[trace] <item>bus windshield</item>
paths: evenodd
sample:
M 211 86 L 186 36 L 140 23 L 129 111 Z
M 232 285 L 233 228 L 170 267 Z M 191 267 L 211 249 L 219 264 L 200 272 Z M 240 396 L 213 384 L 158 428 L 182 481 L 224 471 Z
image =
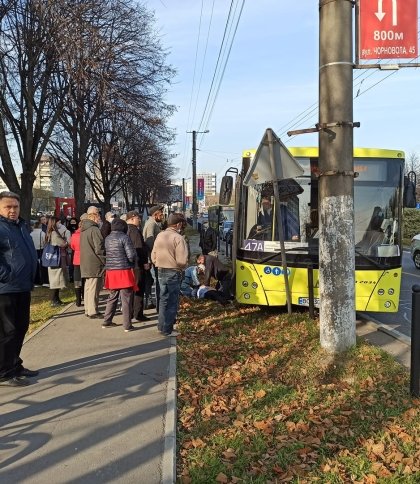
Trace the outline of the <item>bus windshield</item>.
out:
M 255 250 L 256 244 L 250 244 L 250 241 L 261 241 L 257 250 L 265 252 L 278 251 L 280 247 L 278 228 L 278 217 L 281 217 L 284 241 L 288 250 L 308 248 L 308 251 L 318 252 L 319 221 L 318 212 L 318 158 L 298 158 L 299 163 L 305 170 L 304 175 L 292 180 L 283 180 L 279 182 L 279 213 L 276 213 L 276 204 L 274 203 L 273 182 L 264 183 L 248 189 L 246 216 L 243 238 L 239 245 L 245 250 Z M 402 194 L 400 189 L 403 172 L 403 161 L 397 159 L 375 158 L 355 158 L 354 171 L 358 173 L 354 186 L 354 221 L 356 254 L 373 259 L 387 257 L 400 256 L 400 208 Z M 299 190 L 290 184 L 299 184 Z

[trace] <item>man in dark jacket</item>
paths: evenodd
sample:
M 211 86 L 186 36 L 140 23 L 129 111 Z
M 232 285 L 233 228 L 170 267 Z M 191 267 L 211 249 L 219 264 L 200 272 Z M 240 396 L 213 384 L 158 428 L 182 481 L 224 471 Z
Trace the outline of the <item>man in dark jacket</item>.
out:
M 144 225 L 143 231 L 143 235 L 146 245 L 148 249 L 149 259 L 151 255 L 156 237 L 161 232 L 162 228 L 162 224 L 164 219 L 164 215 L 163 211 L 164 207 L 160 205 L 157 205 L 150 208 L 149 212 L 149 216 Z M 157 312 L 159 310 L 160 290 L 158 272 L 158 267 L 152 266 L 153 271 L 155 283 L 156 305 Z M 150 270 L 149 274 L 152 272 Z
M 83 222 L 81 226 L 80 243 L 80 263 L 81 277 L 85 279 L 84 296 L 84 301 L 85 315 L 92 319 L 98 319 L 102 317 L 98 310 L 100 289 L 102 288 L 105 262 L 105 257 L 104 240 L 99 228 L 99 224 L 101 220 L 99 209 L 94 206 L 90 206 L 87 211 L 87 217 Z
M 31 293 L 37 266 L 37 253 L 24 221 L 19 217 L 20 209 L 20 199 L 17 194 L 10 192 L 0 192 L 0 199 L 0 385 L 12 387 L 21 387 L 29 384 L 27 377 L 37 376 L 38 371 L 32 371 L 23 367 L 20 355 L 25 335 L 29 326 Z
M 218 281 L 216 289 L 220 290 L 221 289 L 223 293 L 227 298 L 231 298 L 232 294 L 231 290 L 232 278 L 231 272 L 229 270 L 217 257 L 210 255 L 198 255 L 196 261 L 197 259 L 197 264 L 203 264 L 205 267 L 205 272 L 204 285 L 210 286 L 211 279 L 212 277 Z
M 207 255 L 208 253 L 217 250 L 217 234 L 215 230 L 211 227 L 207 221 L 202 223 L 202 228 L 200 234 L 200 239 L 199 246 L 201 247 L 203 255 Z
M 138 291 L 134 291 L 133 296 L 133 312 L 132 319 L 136 321 L 146 321 L 149 319 L 144 314 L 144 302 L 145 282 L 146 271 L 150 270 L 150 265 L 148 263 L 148 250 L 146 245 L 140 228 L 141 220 L 139 212 L 135 211 L 131 211 L 127 213 L 126 221 L 128 225 L 128 235 L 136 251 L 134 271 Z
M 112 212 L 108 212 L 105 214 L 105 218 L 100 229 L 104 240 L 111 232 L 111 224 L 115 217 L 116 216 Z

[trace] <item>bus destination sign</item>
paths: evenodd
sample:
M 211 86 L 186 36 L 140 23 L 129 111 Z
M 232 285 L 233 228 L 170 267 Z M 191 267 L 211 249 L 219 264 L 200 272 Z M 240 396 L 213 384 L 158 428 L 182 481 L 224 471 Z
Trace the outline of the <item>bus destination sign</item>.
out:
M 417 18 L 418 0 L 360 0 L 359 29 L 359 43 L 358 50 L 360 59 L 385 59 L 416 58 L 418 54 Z

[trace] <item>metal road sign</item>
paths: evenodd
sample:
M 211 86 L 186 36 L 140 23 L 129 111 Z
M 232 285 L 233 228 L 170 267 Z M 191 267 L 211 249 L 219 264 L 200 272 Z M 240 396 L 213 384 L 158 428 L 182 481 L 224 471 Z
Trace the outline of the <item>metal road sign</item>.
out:
M 387 59 L 414 58 L 418 56 L 417 20 L 418 0 L 360 0 L 359 29 L 359 43 L 358 50 L 360 59 Z

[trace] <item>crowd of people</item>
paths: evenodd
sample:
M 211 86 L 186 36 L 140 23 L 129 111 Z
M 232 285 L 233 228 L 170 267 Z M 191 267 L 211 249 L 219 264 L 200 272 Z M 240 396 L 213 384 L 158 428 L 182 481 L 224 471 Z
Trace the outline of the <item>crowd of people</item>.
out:
M 20 197 L 12 192 L 0 192 L 0 385 L 17 387 L 29 385 L 29 377 L 36 376 L 38 372 L 24 367 L 20 355 L 24 338 L 29 326 L 31 293 L 34 285 L 49 287 L 51 305 L 55 307 L 63 304 L 59 292 L 73 282 L 77 307 L 84 307 L 85 316 L 90 319 L 101 319 L 103 329 L 117 327 L 113 319 L 119 307 L 122 313 L 124 332 L 132 332 L 135 328 L 132 323 L 148 321 L 144 309 L 156 308 L 158 315 L 158 332 L 164 336 L 176 336 L 174 329 L 178 312 L 180 295 L 215 300 L 226 306 L 230 301 L 230 273 L 215 255 L 209 254 L 209 245 L 202 246 L 203 254 L 198 256 L 194 265 L 188 267 L 190 256 L 189 245 L 184 233 L 187 222 L 182 213 L 171 213 L 165 222 L 163 207 L 156 205 L 149 210 L 149 216 L 143 227 L 140 213 L 134 210 L 119 216 L 109 211 L 102 220 L 100 209 L 91 205 L 79 220 L 73 217 L 66 220 L 53 216 L 42 216 L 30 229 L 20 215 Z M 60 255 L 58 266 L 45 267 L 41 264 L 44 247 L 48 244 L 58 248 Z M 109 291 L 104 314 L 99 311 L 99 295 L 103 287 Z M 211 277 L 217 280 L 216 289 L 210 286 Z M 152 299 L 153 284 L 155 288 L 155 303 Z M 205 240 L 205 234 L 201 234 L 201 241 Z

